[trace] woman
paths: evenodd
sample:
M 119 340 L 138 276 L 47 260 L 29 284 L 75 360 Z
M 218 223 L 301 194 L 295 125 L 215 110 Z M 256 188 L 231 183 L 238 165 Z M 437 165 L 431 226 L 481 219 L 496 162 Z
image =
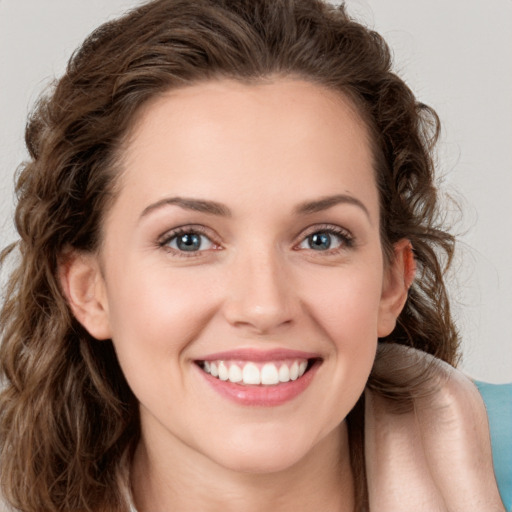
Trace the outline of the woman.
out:
M 474 386 L 454 370 L 458 342 L 442 277 L 453 253 L 453 239 L 440 224 L 430 151 L 439 129 L 435 112 L 420 103 L 390 68 L 389 50 L 379 36 L 351 20 L 343 10 L 314 0 L 207 1 L 162 0 L 150 2 L 94 32 L 74 56 L 52 95 L 40 101 L 26 129 L 31 158 L 19 175 L 16 220 L 20 261 L 10 278 L 2 315 L 1 365 L 6 383 L 2 396 L 0 465 L 4 498 L 20 510 L 244 510 L 502 510 L 493 474 L 485 411 Z

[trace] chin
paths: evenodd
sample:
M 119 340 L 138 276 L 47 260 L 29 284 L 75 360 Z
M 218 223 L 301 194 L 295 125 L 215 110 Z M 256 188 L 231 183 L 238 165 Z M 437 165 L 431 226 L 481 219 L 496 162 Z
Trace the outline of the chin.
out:
M 306 436 L 304 432 L 287 430 L 282 432 L 264 428 L 257 430 L 251 434 L 240 435 L 240 433 L 230 436 L 229 441 L 218 445 L 216 451 L 210 455 L 216 463 L 232 471 L 249 474 L 268 474 L 275 473 L 289 469 L 311 454 L 317 442 L 317 436 L 312 433 Z
M 304 453 L 297 450 L 274 452 L 270 453 L 264 449 L 263 452 L 255 453 L 249 452 L 224 454 L 223 460 L 217 462 L 227 469 L 239 473 L 256 475 L 260 475 L 278 473 L 289 469 L 298 463 L 304 457 Z

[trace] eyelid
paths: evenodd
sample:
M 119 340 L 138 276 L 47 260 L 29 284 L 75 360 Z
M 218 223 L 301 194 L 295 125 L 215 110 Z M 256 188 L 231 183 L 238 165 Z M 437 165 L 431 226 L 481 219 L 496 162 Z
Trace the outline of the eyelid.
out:
M 185 224 L 168 230 L 158 237 L 156 243 L 157 246 L 179 257 L 198 257 L 209 251 L 215 250 L 219 250 L 223 248 L 216 233 L 211 229 L 199 224 Z M 342 247 L 331 249 L 324 251 L 314 251 L 325 254 L 331 254 L 352 248 L 356 239 L 350 231 L 350 230 L 335 224 L 322 223 L 309 226 L 303 230 L 295 237 L 296 241 L 293 247 L 294 250 L 303 250 L 298 246 L 305 241 L 308 236 L 318 232 L 324 232 L 333 234 L 341 237 L 344 241 Z M 215 247 L 212 249 L 201 249 L 197 251 L 180 251 L 166 245 L 173 239 L 181 234 L 187 234 L 194 233 L 207 237 Z
M 187 225 L 178 226 L 168 230 L 157 238 L 157 246 L 180 257 L 197 257 L 208 251 L 221 249 L 222 247 L 218 240 L 218 236 L 210 229 L 204 226 L 195 224 L 185 224 Z M 176 237 L 183 234 L 188 234 L 193 233 L 204 236 L 210 240 L 215 247 L 214 249 L 204 249 L 196 251 L 192 251 L 188 252 L 184 251 L 180 251 L 170 247 L 167 244 Z
M 336 233 L 351 239 L 355 238 L 354 237 L 350 230 L 335 224 L 325 223 L 320 223 L 309 226 L 301 231 L 296 238 L 301 241 L 308 236 L 317 232 L 321 232 L 322 231 Z
M 324 223 L 322 224 L 317 224 L 310 226 L 304 230 L 296 237 L 297 241 L 294 245 L 294 250 L 300 250 L 299 245 L 305 241 L 307 237 L 315 233 L 324 232 L 340 236 L 345 242 L 341 248 L 337 248 L 324 251 L 318 251 L 320 255 L 322 253 L 326 254 L 333 253 L 342 250 L 352 248 L 355 242 L 355 236 L 347 229 L 335 224 L 328 224 Z

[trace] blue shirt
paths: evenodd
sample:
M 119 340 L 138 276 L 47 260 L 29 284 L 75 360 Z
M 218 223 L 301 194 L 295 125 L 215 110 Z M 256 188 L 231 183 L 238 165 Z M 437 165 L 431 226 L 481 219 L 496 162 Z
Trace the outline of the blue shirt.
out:
M 476 381 L 475 382 L 484 400 L 488 415 L 493 456 L 493 463 L 497 482 L 501 497 L 507 511 L 512 511 L 512 383 L 506 384 L 492 384 Z

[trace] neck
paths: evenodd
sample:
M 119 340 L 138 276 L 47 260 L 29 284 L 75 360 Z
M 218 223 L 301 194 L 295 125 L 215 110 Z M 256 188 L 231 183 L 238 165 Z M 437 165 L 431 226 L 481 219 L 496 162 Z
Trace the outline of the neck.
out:
M 239 472 L 222 467 L 210 460 L 199 460 L 192 454 L 180 460 L 149 448 L 143 437 L 135 453 L 131 470 L 133 494 L 138 512 L 148 512 L 156 510 L 172 510 L 176 512 L 195 510 L 210 512 L 221 510 L 228 512 L 259 512 L 264 509 L 278 512 L 296 510 L 307 512 L 322 510 L 328 512 L 352 512 L 354 505 L 354 487 L 349 454 L 346 424 L 342 423 L 338 428 L 330 433 L 313 447 L 308 454 L 291 467 L 273 473 L 255 473 Z

